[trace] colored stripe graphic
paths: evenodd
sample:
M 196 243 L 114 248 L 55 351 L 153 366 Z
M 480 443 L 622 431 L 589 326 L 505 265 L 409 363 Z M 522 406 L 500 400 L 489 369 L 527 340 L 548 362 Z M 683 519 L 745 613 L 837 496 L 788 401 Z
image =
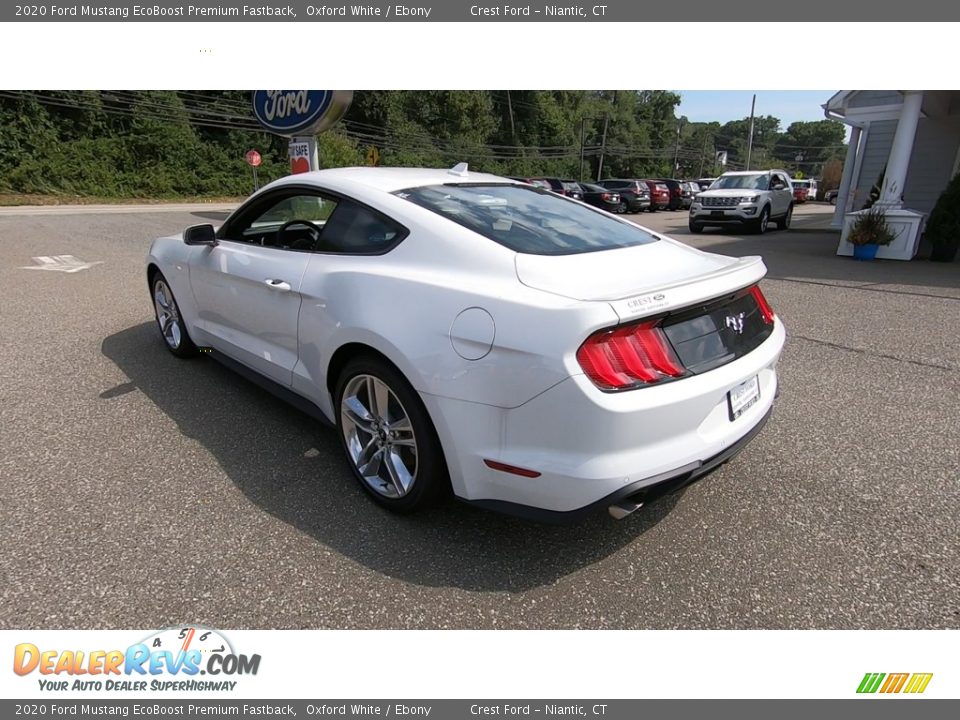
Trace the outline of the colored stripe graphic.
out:
M 906 693 L 923 693 L 932 678 L 933 673 L 915 673 L 912 676 L 904 691 Z
M 880 693 L 899 693 L 909 677 L 909 673 L 890 673 L 880 689 Z
M 856 692 L 859 693 L 872 693 L 876 692 L 885 676 L 885 673 L 866 673 Z
M 888 675 L 883 673 L 871 673 L 867 672 L 855 692 L 862 694 L 870 694 L 879 692 L 883 694 L 890 694 L 905 693 L 916 694 L 923 693 L 932 679 L 933 673 L 892 673 Z

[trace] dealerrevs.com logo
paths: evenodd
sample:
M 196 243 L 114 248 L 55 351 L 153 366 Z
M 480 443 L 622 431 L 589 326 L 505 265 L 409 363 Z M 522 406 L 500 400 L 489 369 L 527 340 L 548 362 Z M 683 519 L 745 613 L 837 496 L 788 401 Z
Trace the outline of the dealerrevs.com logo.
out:
M 920 694 L 924 692 L 933 677 L 933 673 L 871 673 L 867 672 L 864 676 L 856 690 L 857 694 L 871 694 L 875 693 L 886 694 Z
M 259 653 L 250 655 L 237 653 L 228 639 L 218 630 L 197 626 L 184 626 L 162 630 L 128 646 L 125 650 L 109 650 L 45 649 L 31 643 L 21 643 L 15 646 L 13 669 L 18 676 L 29 676 L 36 673 L 40 689 L 44 691 L 69 691 L 102 690 L 126 692 L 157 691 L 233 691 L 237 684 L 236 676 L 257 675 L 261 660 Z

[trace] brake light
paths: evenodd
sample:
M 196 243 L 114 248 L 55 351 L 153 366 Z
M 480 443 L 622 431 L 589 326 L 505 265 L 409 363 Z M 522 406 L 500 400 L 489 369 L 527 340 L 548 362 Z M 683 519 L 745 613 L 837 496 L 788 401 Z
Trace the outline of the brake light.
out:
M 605 201 L 612 201 L 612 195 L 609 193 L 603 193 L 601 198 Z
M 646 321 L 612 329 L 603 330 L 593 334 L 582 344 L 577 353 L 577 361 L 594 384 L 604 390 L 622 390 L 655 383 L 668 379 L 683 376 L 686 372 L 667 340 L 657 321 Z
M 757 304 L 763 319 L 766 324 L 773 324 L 776 316 L 770 305 L 760 289 L 759 285 L 756 285 L 751 288 L 750 292 Z

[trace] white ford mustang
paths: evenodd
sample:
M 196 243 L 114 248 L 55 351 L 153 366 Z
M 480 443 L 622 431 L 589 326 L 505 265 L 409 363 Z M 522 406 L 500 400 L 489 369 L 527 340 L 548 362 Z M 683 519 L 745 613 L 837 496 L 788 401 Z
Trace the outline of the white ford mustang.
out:
M 160 330 L 169 351 L 182 358 L 202 349 L 336 427 L 350 468 L 373 500 L 395 511 L 413 511 L 449 487 L 462 501 L 546 520 L 574 519 L 600 507 L 621 518 L 652 497 L 692 481 L 728 459 L 757 433 L 770 413 L 777 390 L 776 365 L 786 333 L 757 285 L 767 270 L 759 257 L 733 258 L 702 252 L 596 209 L 532 186 L 458 167 L 453 169 L 345 168 L 289 176 L 266 186 L 241 205 L 218 230 L 204 224 L 152 242 L 146 270 Z

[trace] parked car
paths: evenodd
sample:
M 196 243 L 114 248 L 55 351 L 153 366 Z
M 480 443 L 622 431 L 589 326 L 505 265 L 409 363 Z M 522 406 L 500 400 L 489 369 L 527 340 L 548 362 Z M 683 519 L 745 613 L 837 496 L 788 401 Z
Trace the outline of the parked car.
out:
M 696 196 L 701 190 L 699 183 L 695 181 L 687 181 L 686 184 L 690 192 L 690 203 L 692 204 L 693 200 Z
M 532 179 L 547 183 L 549 187 L 549 189 L 558 194 L 566 196 L 568 194 L 569 190 L 564 181 L 558 178 L 550 177 L 538 177 Z
M 620 194 L 621 202 L 620 212 L 638 213 L 651 207 L 650 190 L 647 184 L 643 181 L 628 179 L 615 179 L 611 178 L 602 180 L 595 184 L 607 189 L 615 191 Z
M 163 346 L 180 359 L 204 352 L 335 427 L 348 469 L 369 498 L 395 512 L 412 512 L 448 490 L 474 505 L 549 520 L 575 519 L 601 508 L 620 518 L 657 496 L 709 473 L 748 443 L 769 417 L 777 391 L 776 367 L 786 332 L 759 288 L 766 269 L 759 257 L 736 258 L 705 253 L 578 202 L 497 176 L 472 172 L 463 163 L 450 170 L 368 167 L 329 169 L 284 177 L 255 192 L 216 229 L 208 223 L 154 240 L 147 255 L 145 275 Z M 338 494 L 338 483 L 318 483 L 305 491 Z M 195 382 L 167 372 L 164 383 Z M 342 505 L 350 499 L 330 497 L 323 502 Z M 199 371 L 184 363 L 181 376 Z
M 838 193 L 838 189 L 832 189 L 825 192 L 824 200 L 832 205 L 836 205 Z
M 675 179 L 658 179 L 657 182 L 667 186 L 669 193 L 669 200 L 668 209 L 671 210 L 685 209 L 690 207 L 690 200 L 691 196 L 688 188 L 686 188 L 683 182 Z
M 650 212 L 670 208 L 671 198 L 670 190 L 666 184 L 660 181 L 654 180 L 645 180 L 641 182 L 646 183 L 650 191 L 651 199 L 651 203 L 649 208 Z
M 546 180 L 533 178 L 515 177 L 510 177 L 509 179 L 528 184 L 545 189 L 550 190 L 552 189 L 550 185 Z
M 564 195 L 574 199 L 581 200 L 583 196 L 583 191 L 578 181 L 572 180 L 562 180 L 564 191 Z
M 794 178 L 790 180 L 794 188 L 800 187 L 806 190 L 807 200 L 813 201 L 817 199 L 818 191 L 818 184 L 816 179 L 809 178 L 798 179 Z
M 718 178 L 701 178 L 696 181 L 702 190 L 707 190 Z
M 581 190 L 582 200 L 587 203 L 609 212 L 620 213 L 627 212 L 627 203 L 621 200 L 621 196 L 618 192 L 610 190 L 598 185 L 587 183 L 579 183 Z
M 814 182 L 806 179 L 791 179 L 791 183 L 794 191 L 794 198 L 795 202 L 800 203 L 816 199 L 816 190 Z
M 789 178 L 785 172 L 780 170 L 764 171 L 742 171 L 725 173 L 712 184 L 710 189 L 702 192 L 697 196 L 689 211 L 689 228 L 691 232 L 698 233 L 708 226 L 744 225 L 760 233 L 765 232 L 770 221 L 775 221 L 781 230 L 789 229 L 792 218 L 794 203 L 794 194 Z

